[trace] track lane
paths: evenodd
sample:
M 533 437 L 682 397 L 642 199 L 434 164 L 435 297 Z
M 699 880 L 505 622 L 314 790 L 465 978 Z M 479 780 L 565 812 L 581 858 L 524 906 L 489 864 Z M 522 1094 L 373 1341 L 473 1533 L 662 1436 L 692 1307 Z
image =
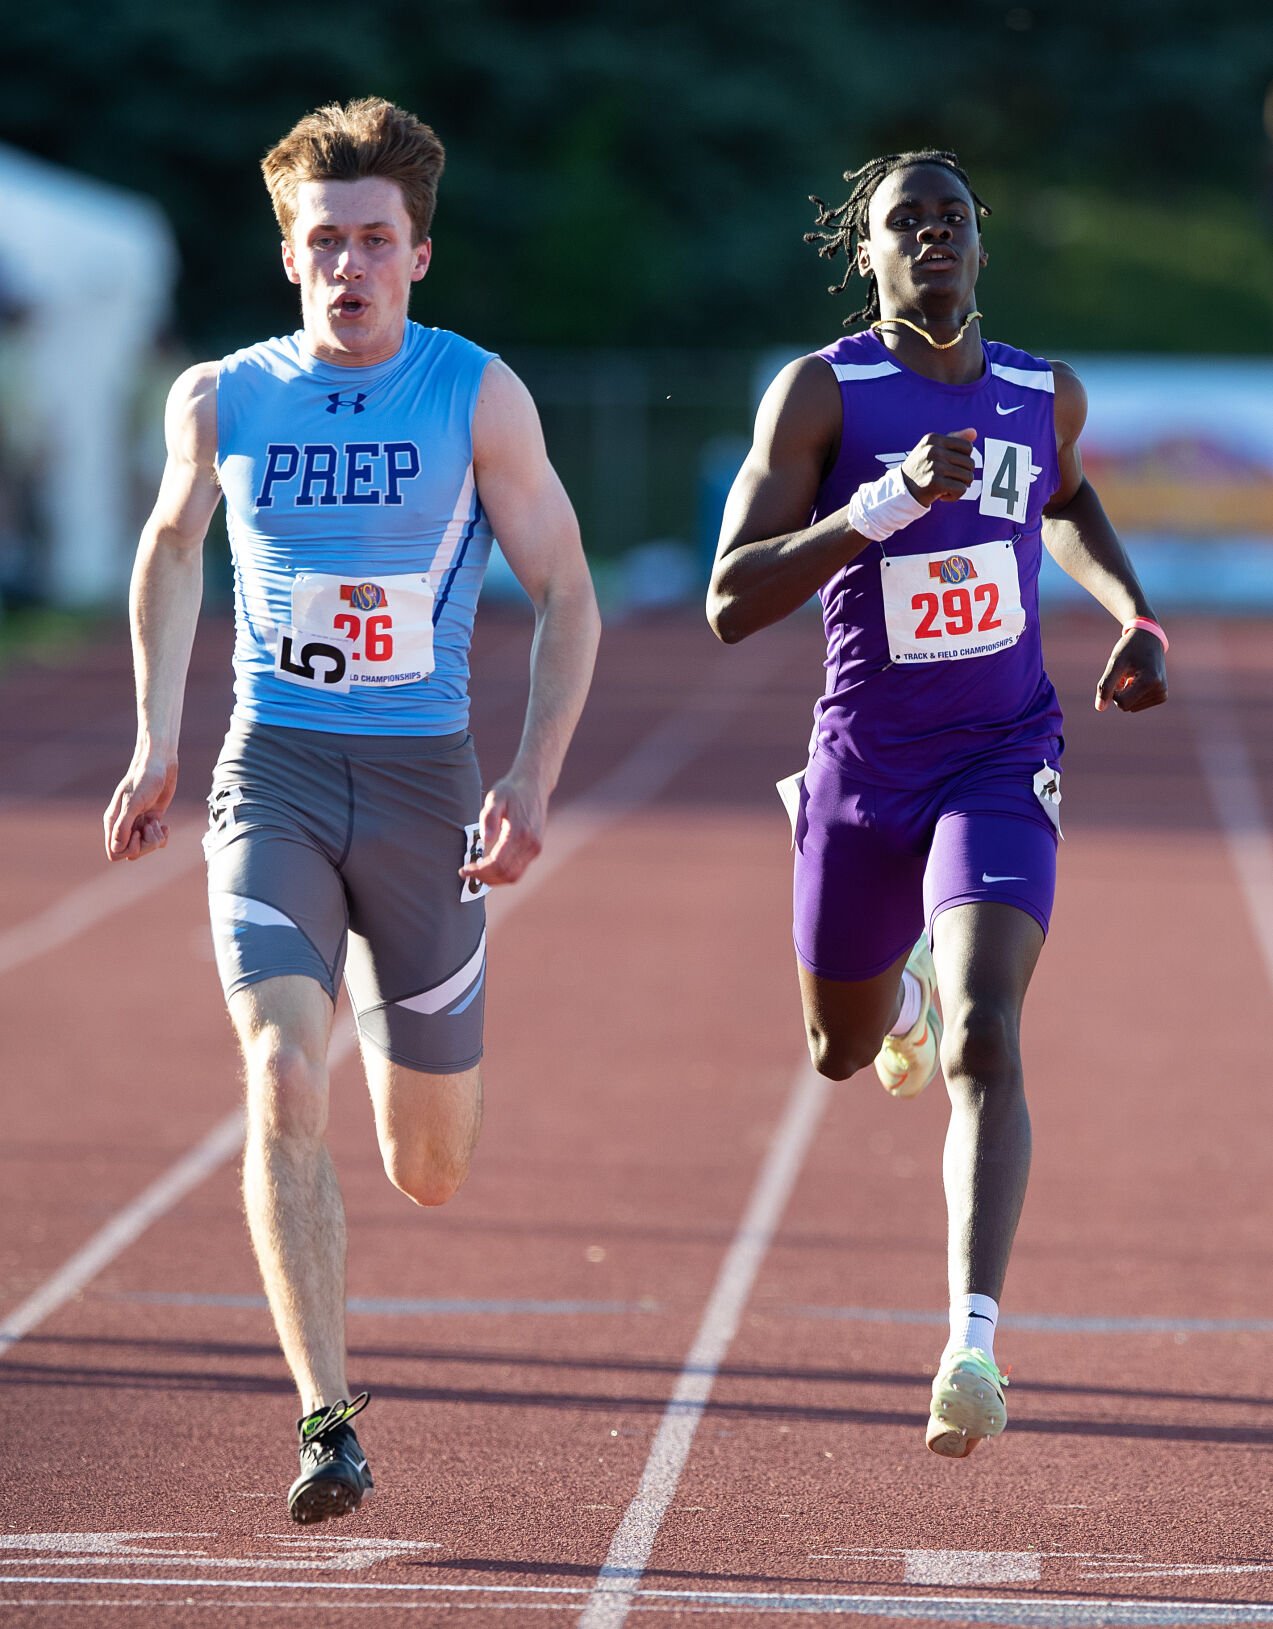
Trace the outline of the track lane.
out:
M 1008 1434 L 963 1465 L 943 1464 L 920 1447 L 928 1381 L 944 1335 L 939 1162 L 945 1115 L 939 1093 L 902 1105 L 853 1082 L 831 1101 L 826 1127 L 760 1281 L 681 1490 L 686 1516 L 655 1547 L 651 1573 L 681 1574 L 710 1545 L 722 1581 L 783 1589 L 897 1586 L 920 1533 L 925 1551 L 981 1558 L 982 1583 L 993 1584 L 991 1553 L 1031 1556 L 1029 1597 L 1064 1587 L 1078 1597 L 1112 1594 L 1268 1604 L 1273 1592 L 1267 1464 L 1273 1438 L 1269 1353 L 1267 1144 L 1252 1133 L 1268 1113 L 1261 1068 L 1269 1040 L 1269 986 L 1230 858 L 1209 823 L 1189 702 L 1211 650 L 1184 637 L 1176 682 L 1186 706 L 1137 720 L 1087 717 L 1084 675 L 1099 671 L 1099 632 L 1077 631 L 1060 668 L 1071 721 L 1058 913 L 1026 1014 L 1025 1046 L 1036 1137 L 1035 1169 L 1004 1305 L 998 1354 L 1015 1367 Z M 1177 1327 L 1096 1331 L 1082 1324 L 1139 1312 Z M 720 1529 L 739 1510 L 739 1465 L 758 1465 L 739 1538 Z M 1014 1314 L 1074 1321 L 1075 1329 L 1023 1330 Z M 892 1309 L 929 1322 L 875 1322 L 852 1309 Z M 880 1622 L 906 1616 L 905 1604 L 881 1602 Z M 1174 1621 L 1205 1621 L 1190 1604 Z
M 422 1218 L 383 1183 L 358 1083 L 343 1072 L 336 1106 L 340 1157 L 350 1207 L 353 1292 L 392 1309 L 350 1315 L 356 1366 L 375 1381 L 373 1459 L 382 1488 L 359 1533 L 391 1547 L 355 1571 L 348 1541 L 305 1550 L 305 1571 L 280 1569 L 290 1536 L 275 1511 L 291 1407 L 240 1231 L 232 1173 L 215 1176 L 57 1323 L 19 1348 L 17 1451 L 48 1466 L 50 1530 L 97 1530 L 95 1519 L 68 1520 L 93 1480 L 113 1531 L 212 1532 L 153 1545 L 209 1552 L 172 1585 L 173 1567 L 124 1561 L 80 1575 L 150 1578 L 135 1608 L 124 1585 L 81 1585 L 58 1597 L 111 1617 L 187 1621 L 186 1600 L 229 1602 L 244 1621 L 312 1621 L 316 1582 L 365 1612 L 465 1610 L 465 1622 L 576 1621 L 641 1471 L 790 1080 L 801 1042 L 787 936 L 782 816 L 768 784 L 800 756 L 817 648 L 794 629 L 778 677 L 731 734 L 670 780 L 658 807 L 583 850 L 502 936 L 492 1015 L 492 1112 L 474 1178 L 457 1207 Z M 915 1445 L 938 1326 L 863 1322 L 843 1312 L 940 1309 L 939 1099 L 901 1106 L 853 1086 L 838 1093 L 729 1352 L 636 1603 L 665 1621 L 771 1622 L 827 1610 L 881 1622 L 964 1609 L 988 1621 L 1095 1621 L 1080 1601 L 1196 1598 L 1195 1616 L 1140 1621 L 1255 1621 L 1271 1590 L 1263 1562 L 1267 1336 L 1011 1332 L 1013 1313 L 1133 1313 L 1266 1316 L 1268 1198 L 1259 1182 L 1261 1091 L 1249 1034 L 1199 1032 L 1179 993 L 1194 983 L 1198 1012 L 1263 1013 L 1268 989 L 1191 745 L 1169 720 L 1083 719 L 1097 642 L 1079 626 L 1056 664 L 1071 711 L 1066 848 L 1056 928 L 1027 1015 L 1038 1159 L 1005 1313 L 1003 1353 L 1019 1370 L 1009 1437 L 964 1467 L 941 1465 Z M 639 726 L 641 688 L 617 660 L 602 676 L 587 775 L 616 762 Z M 666 703 L 698 630 L 633 629 L 625 663 L 653 652 L 651 709 Z M 1127 987 L 1149 1033 L 1111 1090 L 1098 1017 Z M 176 1506 L 120 1476 L 94 1422 L 122 1411 L 155 1487 L 184 1470 Z M 959 1585 L 950 1557 L 987 1552 L 1040 1558 L 1038 1577 Z M 1243 682 L 1243 736 L 1259 718 L 1259 650 L 1225 642 Z M 1215 1068 L 1226 1080 L 1223 1118 L 1190 1117 Z M 1242 1219 L 1230 1254 L 1211 1221 L 1218 1189 Z M 1218 955 L 1179 927 L 1216 911 Z M 20 1621 L 65 1622 L 52 1585 Z M 973 1501 L 950 1499 L 951 1473 L 977 1475 Z M 187 1020 L 204 1004 L 223 1027 L 214 992 L 180 999 Z M 1128 944 L 1152 947 L 1152 969 L 1131 972 Z M 1152 1576 L 1146 1565 L 1247 1569 Z M 1253 773 L 1267 792 L 1270 764 L 1257 737 Z M 136 1135 L 154 1137 L 146 1093 Z

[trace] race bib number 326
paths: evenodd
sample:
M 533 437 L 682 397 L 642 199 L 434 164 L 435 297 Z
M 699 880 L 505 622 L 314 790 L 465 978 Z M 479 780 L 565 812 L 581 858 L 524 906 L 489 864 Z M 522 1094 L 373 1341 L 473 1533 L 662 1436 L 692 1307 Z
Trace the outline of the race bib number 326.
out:
M 292 585 L 291 625 L 279 628 L 274 670 L 280 679 L 328 694 L 346 694 L 354 686 L 396 686 L 424 680 L 433 669 L 433 591 L 428 579 L 419 574 L 383 576 L 367 580 L 300 572 Z
M 953 553 L 882 557 L 881 574 L 886 627 L 891 660 L 897 664 L 966 659 L 991 654 L 1017 643 L 1025 625 L 1014 545 L 1011 541 L 981 543 Z

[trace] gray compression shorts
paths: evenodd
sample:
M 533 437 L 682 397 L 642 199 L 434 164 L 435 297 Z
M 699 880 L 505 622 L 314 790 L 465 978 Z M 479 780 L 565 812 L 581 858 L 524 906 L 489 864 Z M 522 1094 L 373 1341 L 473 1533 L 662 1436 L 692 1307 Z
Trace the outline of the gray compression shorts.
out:
M 365 738 L 234 721 L 214 771 L 206 849 L 215 957 L 226 998 L 252 984 L 284 974 L 316 979 L 333 1001 L 343 972 L 362 1038 L 395 1062 L 431 1073 L 455 1073 L 477 1064 L 482 1052 L 485 969 L 485 893 L 458 877 L 459 866 L 479 848 L 480 776 L 470 736 Z

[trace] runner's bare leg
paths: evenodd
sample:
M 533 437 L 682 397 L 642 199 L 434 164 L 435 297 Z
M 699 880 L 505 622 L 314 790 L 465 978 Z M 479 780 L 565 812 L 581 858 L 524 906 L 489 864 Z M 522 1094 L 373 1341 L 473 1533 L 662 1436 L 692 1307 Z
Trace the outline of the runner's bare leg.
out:
M 243 1195 L 249 1230 L 282 1349 L 300 1394 L 302 1415 L 349 1395 L 345 1365 L 345 1219 L 342 1199 L 325 1139 L 328 1111 L 328 1053 L 333 1007 L 321 985 L 309 978 L 284 975 L 237 991 L 228 1004 L 245 1060 L 247 1129 L 243 1166 Z
M 1010 905 L 990 902 L 953 907 L 935 918 L 933 947 L 944 1021 L 942 1065 L 952 1109 L 942 1162 L 948 1214 L 948 1267 L 951 1299 L 975 1292 L 999 1301 L 1025 1194 L 1031 1159 L 1031 1131 L 1020 1058 L 1020 1019 L 1026 992 L 1045 938 L 1034 918 Z
M 422 1207 L 445 1204 L 464 1183 L 479 1135 L 482 1118 L 482 1081 L 479 1067 L 447 1074 L 427 1073 L 396 1064 L 368 1044 L 363 1046 L 363 1058 L 375 1115 L 377 1135 L 386 1172 L 393 1184 Z

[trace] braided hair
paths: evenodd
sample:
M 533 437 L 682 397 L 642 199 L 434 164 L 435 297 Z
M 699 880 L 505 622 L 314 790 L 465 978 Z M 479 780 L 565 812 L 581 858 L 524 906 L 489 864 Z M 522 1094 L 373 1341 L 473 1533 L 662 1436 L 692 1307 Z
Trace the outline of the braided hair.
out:
M 843 179 L 852 184 L 850 196 L 842 205 L 832 208 L 814 194 L 809 198 L 817 207 L 816 226 L 822 229 L 804 234 L 804 242 L 818 244 L 818 255 L 831 261 L 842 250 L 848 263 L 842 282 L 828 287 L 828 293 L 838 294 L 844 291 L 857 270 L 855 242 L 867 235 L 869 203 L 876 190 L 886 176 L 898 170 L 924 164 L 940 166 L 952 172 L 967 189 L 979 216 L 987 218 L 992 212 L 975 193 L 954 152 L 931 149 L 883 155 L 870 160 L 856 171 L 845 171 Z M 871 272 L 868 276 L 868 292 L 865 305 L 843 321 L 845 328 L 858 321 L 873 321 L 881 315 L 876 277 Z

